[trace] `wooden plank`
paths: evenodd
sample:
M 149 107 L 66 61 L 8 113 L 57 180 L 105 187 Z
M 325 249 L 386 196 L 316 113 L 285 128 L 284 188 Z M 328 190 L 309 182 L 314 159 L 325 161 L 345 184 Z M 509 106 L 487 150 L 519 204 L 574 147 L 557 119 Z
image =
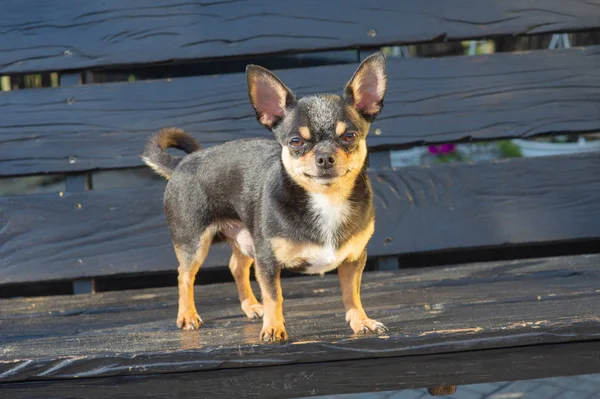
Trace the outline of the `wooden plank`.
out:
M 345 322 L 337 276 L 295 278 L 283 281 L 286 321 L 293 342 L 282 345 L 264 345 L 257 341 L 261 323 L 243 318 L 234 283 L 196 287 L 197 305 L 206 324 L 200 332 L 180 332 L 174 325 L 177 301 L 176 288 L 110 292 L 92 295 L 2 300 L 0 370 L 0 382 L 80 379 L 115 376 L 136 376 L 169 373 L 236 369 L 234 375 L 253 375 L 242 368 L 259 370 L 273 366 L 282 370 L 311 369 L 318 364 L 351 364 L 353 360 L 367 367 L 376 358 L 390 365 L 416 364 L 432 355 L 441 355 L 448 371 L 448 362 L 463 359 L 461 354 L 513 348 L 530 357 L 532 347 L 546 347 L 545 353 L 552 353 L 548 346 L 578 342 L 598 342 L 600 300 L 597 288 L 600 281 L 600 255 L 463 265 L 457 267 L 370 273 L 363 277 L 362 298 L 368 313 L 390 327 L 389 335 L 357 337 L 351 335 Z M 483 368 L 474 381 L 466 371 L 456 374 L 459 379 L 429 380 L 428 384 L 460 384 L 506 377 Z M 567 374 L 580 357 L 554 365 L 553 372 Z M 405 384 L 415 377 L 414 373 L 397 374 L 395 382 Z M 417 366 L 420 384 L 435 374 Z M 532 358 L 529 365 L 543 365 L 543 359 Z M 208 382 L 212 374 L 203 374 Z M 581 366 L 576 372 L 586 372 Z
M 67 175 L 65 180 L 67 192 L 84 192 L 90 190 L 90 178 L 89 174 L 78 174 L 74 175 Z M 86 294 L 95 292 L 95 284 L 93 279 L 79 279 L 73 281 L 73 293 L 77 295 L 80 294 Z
M 401 254 L 477 248 L 503 247 L 542 243 L 552 244 L 600 238 L 600 174 L 600 157 L 594 153 L 563 156 L 517 159 L 494 163 L 444 165 L 430 168 L 418 167 L 373 170 L 369 172 L 375 194 L 376 230 L 368 248 L 369 256 L 395 256 Z M 0 197 L 1 216 L 4 221 L 0 227 L 0 284 L 62 279 L 85 278 L 111 275 L 174 270 L 176 263 L 162 209 L 163 183 L 157 185 L 127 189 L 93 191 L 85 193 L 44 194 L 13 197 Z M 227 265 L 230 250 L 219 246 L 212 250 L 204 267 Z
M 93 191 L 85 193 L 62 193 L 14 197 L 0 197 L 0 209 L 3 221 L 0 235 L 2 243 L 0 267 L 3 283 L 87 278 L 119 274 L 175 270 L 177 265 L 162 208 L 163 183 L 149 188 L 122 190 Z M 212 250 L 205 267 L 227 265 L 230 254 L 228 247 L 216 245 Z M 28 241 L 21 241 L 26 235 Z
M 192 132 L 205 147 L 235 139 L 251 137 L 271 137 L 271 133 L 258 124 L 247 97 L 246 78 L 242 73 L 217 77 L 210 76 L 162 81 L 98 85 L 47 90 L 9 92 L 0 96 L 0 176 L 126 167 L 141 165 L 140 154 L 150 134 L 163 127 L 177 126 Z M 514 137 L 529 137 L 539 134 L 600 130 L 600 47 L 532 52 L 525 54 L 500 54 L 488 56 L 429 59 L 389 60 L 389 88 L 383 113 L 373 126 L 369 141 L 370 148 L 380 148 L 471 139 L 484 140 Z M 281 71 L 280 77 L 301 95 L 330 91 L 339 93 L 356 66 L 345 65 Z
M 316 0 L 276 2 L 271 0 L 250 3 L 224 0 L 207 3 L 195 2 L 174 3 L 162 0 L 124 5 L 120 0 L 108 0 L 100 3 L 65 0 L 49 3 L 39 0 L 14 0 L 0 18 L 0 29 L 3 33 L 3 44 L 0 48 L 0 73 L 18 73 L 48 70 L 58 70 L 165 61 L 293 52 L 320 51 L 346 48 L 373 47 L 389 44 L 490 37 L 501 35 L 534 34 L 598 28 L 598 0 L 573 0 L 567 3 L 560 0 L 537 0 L 524 3 L 519 0 L 500 0 L 483 2 L 476 0 L 381 1 L 369 6 L 361 0 L 337 0 L 324 3 Z
M 435 251 L 466 248 L 506 246 L 539 243 L 553 243 L 575 240 L 600 238 L 600 230 L 595 222 L 600 215 L 600 176 L 595 172 L 600 166 L 600 157 L 595 153 L 563 156 L 543 157 L 536 159 L 526 158 L 471 165 L 459 164 L 430 167 L 408 167 L 390 171 L 372 170 L 370 176 L 376 196 L 376 230 L 369 247 L 370 254 L 385 255 Z
M 201 397 L 215 397 L 236 399 L 242 397 L 258 397 L 268 399 L 291 398 L 387 391 L 425 388 L 436 382 L 459 384 L 489 383 L 600 373 L 600 364 L 596 355 L 600 347 L 598 342 L 579 343 L 511 348 L 452 354 L 438 354 L 404 358 L 379 358 L 354 361 L 328 362 L 243 369 L 153 375 L 141 377 L 116 377 L 46 382 L 0 384 L 0 392 L 13 399 L 38 399 L 42 396 L 49 399 L 62 399 L 66 397 L 84 397 L 90 399 L 112 397 L 126 399 L 147 397 L 147 391 L 160 398 Z M 456 398 L 461 398 L 463 392 L 459 386 Z
M 84 192 L 90 190 L 91 181 L 90 174 L 71 174 L 66 176 L 65 180 L 66 186 L 65 188 L 67 192 Z M 95 283 L 93 279 L 77 279 L 72 282 L 73 292 L 76 295 L 83 294 L 87 294 L 95 292 Z M 67 73 L 60 75 L 60 82 L 61 86 L 72 86 L 79 85 L 82 83 L 83 73 Z M 73 163 L 77 162 L 76 157 L 70 157 L 68 162 Z M 68 104 L 73 99 L 67 99 Z

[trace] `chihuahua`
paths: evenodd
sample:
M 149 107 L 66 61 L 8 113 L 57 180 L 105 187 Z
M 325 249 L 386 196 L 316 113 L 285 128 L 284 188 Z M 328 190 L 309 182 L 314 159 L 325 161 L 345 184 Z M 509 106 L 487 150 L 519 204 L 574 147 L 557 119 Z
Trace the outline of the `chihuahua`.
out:
M 203 322 L 196 309 L 193 289 L 196 274 L 206 257 L 211 243 L 217 240 L 227 240 L 233 249 L 229 267 L 237 285 L 242 310 L 250 318 L 264 318 L 260 338 L 264 342 L 286 341 L 288 337 L 285 326 L 280 275 L 283 268 L 310 274 L 321 274 L 338 269 L 347 322 L 355 333 L 388 331 L 383 324 L 367 317 L 360 300 L 360 283 L 366 260 L 366 246 L 374 231 L 373 194 L 366 171 L 367 148 L 366 139 L 370 125 L 382 109 L 387 80 L 385 55 L 379 52 L 364 60 L 345 87 L 343 95 L 319 94 L 298 99 L 273 73 L 259 66 L 249 65 L 246 70 L 250 101 L 260 124 L 274 133 L 276 140 L 260 139 L 236 140 L 203 150 L 193 137 L 178 129 L 163 129 L 149 140 L 142 157 L 145 163 L 168 180 L 164 197 L 164 207 L 178 263 L 179 308 L 176 325 L 183 330 L 198 329 Z M 256 298 L 250 286 L 250 269 L 253 262 L 262 297 L 262 305 Z M 190 154 L 183 157 L 170 156 L 165 150 L 172 147 Z

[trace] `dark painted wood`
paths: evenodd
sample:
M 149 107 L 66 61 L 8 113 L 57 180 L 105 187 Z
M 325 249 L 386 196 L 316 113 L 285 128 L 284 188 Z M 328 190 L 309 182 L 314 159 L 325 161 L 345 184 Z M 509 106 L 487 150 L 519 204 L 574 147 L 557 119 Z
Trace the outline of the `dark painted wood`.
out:
M 60 86 L 76 86 L 81 84 L 82 82 L 81 74 L 79 73 L 62 73 L 64 74 L 60 74 Z
M 0 320 L 0 380 L 5 382 L 78 379 L 84 386 L 88 377 L 129 376 L 166 374 L 175 381 L 190 372 L 197 372 L 207 390 L 220 384 L 211 370 L 257 382 L 254 388 L 241 384 L 245 389 L 263 389 L 267 398 L 271 393 L 262 379 L 271 374 L 272 383 L 289 382 L 289 387 L 304 388 L 282 374 L 310 380 L 318 393 L 370 390 L 379 385 L 378 375 L 386 375 L 390 384 L 399 387 L 427 387 L 600 371 L 597 350 L 600 327 L 599 312 L 600 255 L 461 265 L 454 268 L 434 268 L 365 274 L 362 287 L 363 302 L 370 315 L 386 323 L 391 330 L 386 336 L 351 336 L 345 323 L 337 276 L 295 278 L 283 281 L 287 325 L 293 342 L 282 345 L 263 345 L 256 340 L 262 323 L 242 318 L 234 283 L 196 287 L 196 297 L 199 310 L 206 324 L 199 332 L 181 332 L 174 327 L 177 299 L 176 288 L 112 292 L 92 295 L 2 300 Z M 367 373 L 361 383 L 344 389 L 337 378 L 344 376 L 355 378 L 352 370 L 365 368 L 378 373 Z M 582 348 L 587 348 L 587 357 L 582 357 Z M 316 382 L 330 380 L 331 384 Z
M 151 391 L 153 398 L 179 398 L 184 397 L 207 398 L 230 398 L 251 397 L 277 399 L 423 388 L 434 382 L 464 384 L 499 382 L 577 375 L 600 372 L 600 363 L 597 354 L 600 349 L 600 342 L 593 342 L 498 349 L 452 354 L 440 354 L 334 362 L 330 361 L 316 363 L 243 369 L 155 375 L 144 377 L 123 377 L 101 378 L 48 382 L 0 384 L 0 392 L 13 399 L 37 399 L 41 397 L 50 399 L 77 398 L 103 399 L 107 397 L 130 398 L 146 398 Z M 461 397 L 459 385 L 457 398 Z
M 0 210 L 3 220 L 0 235 L 3 244 L 0 248 L 0 280 L 5 283 L 88 278 L 100 276 L 169 270 L 175 270 L 177 266 L 162 207 L 162 193 L 165 187 L 163 182 L 150 188 L 138 188 L 122 190 L 91 191 L 86 193 L 61 193 L 15 197 L 0 197 Z M 222 245 L 214 246 L 205 267 L 227 265 L 230 254 L 229 249 Z
M 271 137 L 271 133 L 259 126 L 248 100 L 246 79 L 242 73 L 217 77 L 210 76 L 162 81 L 96 85 L 45 90 L 9 92 L 0 96 L 0 176 L 11 175 L 126 167 L 142 165 L 139 156 L 149 135 L 163 127 L 177 126 L 192 132 L 205 147 L 234 139 L 252 137 Z M 383 113 L 373 126 L 368 142 L 373 149 L 470 139 L 483 140 L 514 137 L 529 137 L 539 134 L 600 130 L 600 48 L 589 47 L 584 49 L 538 51 L 525 54 L 499 54 L 488 56 L 429 59 L 389 60 L 389 88 Z M 331 91 L 339 93 L 356 66 L 345 65 L 281 71 L 280 77 L 301 95 Z
M 84 192 L 90 190 L 90 178 L 89 174 L 77 174 L 75 175 L 69 175 L 65 177 L 66 189 L 67 192 Z M 95 292 L 94 283 L 94 279 L 78 279 L 73 281 L 72 285 L 73 287 L 73 294 L 77 295 L 82 294 L 87 294 Z
M 376 229 L 368 250 L 375 255 L 387 255 L 455 249 L 539 243 L 552 243 L 572 240 L 600 238 L 600 230 L 596 222 L 600 216 L 600 175 L 596 172 L 600 167 L 600 156 L 596 153 L 576 155 L 518 159 L 470 165 L 466 164 L 445 165 L 430 167 L 410 167 L 390 170 L 372 170 L 370 176 L 376 196 Z
M 272 1 L 234 1 L 190 2 L 174 3 L 164 0 L 130 4 L 117 0 L 107 0 L 100 3 L 63 0 L 49 3 L 39 0 L 19 0 L 8 3 L 0 19 L 0 29 L 3 33 L 3 44 L 0 48 L 0 73 L 15 73 L 97 67 L 101 66 L 274 53 L 340 49 L 344 48 L 373 47 L 391 43 L 404 43 L 524 34 L 534 34 L 598 28 L 598 0 L 573 0 L 568 3 L 560 0 L 540 0 L 524 3 L 519 0 L 488 1 L 464 0 L 383 1 L 370 5 L 361 0 L 338 0 L 325 3 L 317 0 L 276 2 Z
M 90 190 L 90 180 L 88 174 L 78 174 L 76 175 L 70 175 L 66 176 L 65 181 L 65 185 L 66 191 L 71 192 L 84 192 Z
M 548 244 L 600 238 L 600 183 L 600 156 L 592 153 L 563 156 L 523 159 L 471 165 L 465 164 L 373 170 L 369 172 L 375 194 L 376 230 L 367 250 L 370 256 L 396 256 L 400 254 L 474 248 L 504 247 L 526 244 Z M 46 194 L 15 197 L 0 197 L 1 216 L 4 221 L 0 229 L 0 284 L 80 278 L 174 270 L 177 265 L 163 214 L 162 203 L 163 183 L 154 186 L 115 190 L 102 190 L 83 193 Z M 229 259 L 229 249 L 223 245 L 212 248 L 204 267 L 225 266 Z
M 381 257 L 377 257 L 376 260 L 376 270 L 382 270 L 380 271 L 391 270 L 395 270 L 399 268 L 400 267 L 399 258 L 396 256 L 385 256 Z
M 391 160 L 391 155 L 389 150 L 385 150 L 381 151 L 373 151 L 368 154 L 368 166 L 371 168 L 388 168 L 392 167 Z
M 371 169 L 391 168 L 391 155 L 389 150 L 382 151 L 374 151 L 368 154 L 368 164 Z M 398 256 L 378 256 L 375 260 L 375 269 L 383 271 L 388 270 L 395 270 L 399 268 L 399 260 Z
M 79 279 L 73 281 L 73 294 L 77 295 L 86 294 L 90 294 L 95 292 L 95 283 L 94 279 Z

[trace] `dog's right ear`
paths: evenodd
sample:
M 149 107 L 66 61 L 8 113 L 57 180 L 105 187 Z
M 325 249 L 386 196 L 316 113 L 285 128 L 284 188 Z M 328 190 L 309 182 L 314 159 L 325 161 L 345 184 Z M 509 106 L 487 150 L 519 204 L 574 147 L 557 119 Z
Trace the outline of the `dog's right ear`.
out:
M 250 101 L 257 115 L 257 119 L 262 125 L 271 130 L 285 117 L 289 107 L 296 105 L 296 99 L 291 90 L 284 85 L 273 73 L 262 67 L 254 65 L 248 65 L 246 69 Z
M 361 64 L 351 79 L 346 86 L 344 93 L 344 97 L 356 110 L 364 119 L 371 123 L 381 111 L 383 106 L 383 101 L 387 85 L 386 58 L 383 52 L 378 52 L 366 58 Z

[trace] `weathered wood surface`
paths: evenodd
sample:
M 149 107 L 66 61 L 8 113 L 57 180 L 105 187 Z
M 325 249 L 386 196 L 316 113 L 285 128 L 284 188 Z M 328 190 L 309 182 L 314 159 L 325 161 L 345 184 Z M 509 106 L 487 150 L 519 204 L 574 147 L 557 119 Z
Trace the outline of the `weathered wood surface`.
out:
M 270 138 L 272 134 L 258 124 L 248 100 L 246 79 L 243 74 L 209 76 L 161 81 L 97 85 L 31 91 L 27 90 L 0 94 L 0 176 L 125 167 L 141 165 L 140 154 L 149 135 L 163 127 L 174 126 L 183 128 L 194 134 L 205 147 L 233 139 L 262 136 Z M 390 60 L 388 90 L 383 113 L 373 126 L 368 143 L 373 148 L 380 148 L 471 139 L 483 140 L 516 137 L 530 137 L 538 134 L 600 130 L 600 47 L 472 57 L 452 57 L 440 59 Z M 319 92 L 340 92 L 355 69 L 356 64 L 281 71 L 280 77 L 301 95 Z
M 77 380 L 0 384 L 0 392 L 12 399 L 54 399 L 75 398 L 104 399 L 108 397 L 117 397 L 121 399 L 146 398 L 150 392 L 153 398 L 179 398 L 183 397 L 237 399 L 241 397 L 252 397 L 268 399 L 277 399 L 423 388 L 429 387 L 433 384 L 459 384 L 456 398 L 464 397 L 459 385 L 478 383 L 498 382 L 577 375 L 600 372 L 600 364 L 597 355 L 600 345 L 597 341 L 590 342 L 520 347 L 448 354 L 436 354 L 405 358 L 378 358 L 337 362 L 328 361 L 317 363 L 265 367 L 248 369 L 199 371 L 185 373 L 81 379 Z
M 154 185 L 150 188 L 99 191 L 10 197 L 0 197 L 0 210 L 1 214 L 0 239 L 4 244 L 0 247 L 0 281 L 7 283 L 35 281 L 44 281 L 170 270 L 176 270 L 177 264 L 163 211 L 162 198 L 164 187 L 164 183 Z M 214 245 L 204 267 L 227 266 L 231 253 L 229 248 L 223 245 Z
M 282 397 L 290 397 L 296 386 L 331 378 L 341 385 L 314 384 L 315 392 L 383 389 L 394 386 L 469 383 L 510 378 L 528 378 L 600 371 L 600 360 L 594 351 L 583 362 L 579 344 L 600 341 L 600 294 L 597 289 L 600 279 L 600 255 L 463 265 L 454 267 L 366 273 L 362 287 L 364 305 L 371 316 L 385 323 L 391 330 L 387 336 L 352 337 L 345 323 L 337 276 L 295 278 L 283 281 L 287 326 L 293 342 L 282 345 L 263 345 L 257 339 L 261 322 L 243 319 L 233 283 L 196 287 L 197 305 L 206 325 L 198 332 L 181 332 L 174 326 L 177 293 L 175 288 L 126 291 L 78 296 L 0 300 L 0 380 L 4 382 L 79 379 L 75 387 L 92 386 L 97 383 L 84 380 L 90 377 L 135 376 L 197 371 L 204 384 L 195 388 L 224 392 L 239 383 L 220 388 L 224 374 L 236 379 L 251 392 L 265 388 L 265 398 L 273 395 L 263 384 L 267 375 L 276 376 L 304 372 L 280 387 Z M 377 373 L 368 373 L 369 380 L 343 388 L 340 378 L 350 381 L 358 370 L 380 366 Z M 18 385 L 0 385 L 1 392 L 26 392 Z M 376 374 L 387 375 L 391 385 L 381 384 Z M 247 387 L 242 382 L 257 381 L 256 385 Z M 514 366 L 522 375 L 507 372 Z M 563 358 L 559 363 L 553 354 L 560 353 Z M 185 377 L 169 374 L 176 381 Z M 474 372 L 474 365 L 486 365 Z M 138 379 L 142 386 L 152 383 Z M 337 372 L 347 368 L 349 374 Z M 127 385 L 134 382 L 117 380 Z M 565 350 L 574 356 L 564 356 Z
M 513 160 L 493 163 L 445 165 L 430 168 L 374 169 L 369 172 L 375 194 L 376 230 L 368 248 L 369 256 L 379 256 L 472 248 L 483 248 L 524 244 L 569 242 L 580 240 L 600 239 L 600 157 L 597 153 Z M 163 183 L 154 186 L 115 190 L 104 190 L 81 193 L 48 194 L 14 197 L 0 197 L 0 242 L 0 284 L 29 282 L 173 270 L 177 266 L 162 209 Z M 204 267 L 227 265 L 229 249 L 220 245 L 212 250 Z
M 537 0 L 524 3 L 519 0 L 496 0 L 483 3 L 478 0 L 380 1 L 373 5 L 360 0 L 338 0 L 325 3 L 317 0 L 276 2 L 272 1 L 202 1 L 174 3 L 164 0 L 127 4 L 119 0 L 107 0 L 100 3 L 63 0 L 50 3 L 39 0 L 12 0 L 7 3 L 0 19 L 0 28 L 3 40 L 0 46 L 0 73 L 9 73 L 86 68 L 102 66 L 190 59 L 225 57 L 285 52 L 315 51 L 345 48 L 372 47 L 393 43 L 404 43 L 524 34 L 534 34 L 599 28 L 598 18 L 599 0 Z

